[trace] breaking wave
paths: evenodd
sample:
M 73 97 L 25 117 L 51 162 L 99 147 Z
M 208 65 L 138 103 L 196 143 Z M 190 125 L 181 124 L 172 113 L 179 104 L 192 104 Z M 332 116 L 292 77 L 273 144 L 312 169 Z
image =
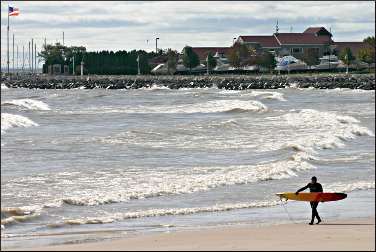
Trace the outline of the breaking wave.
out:
M 225 204 L 220 204 L 212 206 L 204 207 L 180 208 L 158 209 L 153 209 L 136 211 L 132 212 L 120 213 L 109 214 L 108 216 L 94 217 L 89 217 L 80 219 L 76 219 L 66 220 L 62 223 L 49 224 L 49 227 L 57 227 L 65 225 L 71 225 L 94 224 L 100 224 L 111 223 L 116 221 L 120 221 L 130 219 L 152 217 L 162 216 L 177 215 L 187 215 L 201 213 L 221 212 L 226 211 L 241 209 L 252 208 L 269 207 L 279 205 L 281 201 L 258 201 L 256 202 L 243 203 Z
M 201 103 L 192 104 L 188 104 L 169 106 L 150 106 L 128 107 L 123 108 L 105 107 L 100 107 L 90 108 L 86 110 L 78 111 L 64 111 L 63 113 L 73 114 L 78 113 L 90 114 L 121 113 L 185 113 L 189 114 L 194 113 L 207 113 L 230 112 L 244 112 L 248 111 L 259 112 L 265 112 L 268 110 L 267 106 L 262 103 L 258 101 L 230 100 L 214 100 Z
M 355 118 L 350 116 L 345 116 L 330 112 L 322 112 L 311 109 L 303 109 L 299 111 L 294 111 L 281 116 L 280 118 L 292 127 L 296 128 L 298 133 L 300 129 L 303 136 L 284 145 L 290 147 L 297 151 L 303 151 L 315 153 L 315 149 L 330 149 L 339 148 L 345 146 L 345 142 L 354 139 L 358 136 L 374 136 L 373 132 L 367 128 L 359 125 L 360 121 Z M 309 130 L 313 129 L 317 132 L 314 134 L 305 134 L 305 129 Z
M 338 192 L 344 192 L 346 193 L 359 190 L 366 190 L 375 189 L 375 181 L 358 181 L 356 182 L 351 183 L 345 182 L 340 182 L 325 186 L 325 191 Z
M 97 191 L 92 194 L 79 195 L 63 199 L 63 203 L 71 205 L 88 206 L 115 203 L 138 199 L 162 196 L 163 195 L 171 195 L 192 193 L 210 190 L 214 188 L 225 186 L 253 183 L 260 181 L 277 180 L 297 176 L 297 172 L 316 168 L 303 160 L 288 160 L 265 164 L 222 167 L 199 167 L 187 174 L 177 174 L 171 173 L 143 175 L 138 177 L 134 176 L 132 184 L 127 185 L 126 180 L 119 179 L 115 181 L 119 184 L 112 188 L 110 192 Z M 149 181 L 146 183 L 140 183 L 143 181 Z M 126 187 L 128 190 L 120 189 Z
M 6 130 L 7 130 L 14 127 L 24 127 L 39 126 L 39 125 L 28 118 L 20 115 L 16 115 L 7 113 L 1 113 L 1 133 L 4 134 Z
M 256 96 L 260 96 L 263 99 L 272 99 L 282 101 L 286 101 L 282 93 L 277 92 L 259 91 L 252 91 L 251 93 L 247 93 L 246 95 L 258 97 Z
M 89 217 L 78 219 L 74 219 L 66 220 L 62 223 L 49 224 L 48 227 L 59 227 L 65 225 L 101 224 L 110 223 L 117 221 L 121 221 L 131 219 L 175 215 L 187 215 L 201 213 L 207 213 L 228 211 L 242 209 L 264 207 L 274 207 L 282 203 L 278 200 L 270 201 L 263 200 L 265 201 L 260 201 L 240 203 L 236 203 L 220 204 L 212 206 L 204 207 L 180 208 L 156 209 L 151 209 L 121 213 L 109 214 L 107 216 L 93 217 Z M 338 183 L 327 185 L 325 185 L 325 191 L 338 192 L 343 192 L 347 193 L 358 190 L 364 190 L 375 189 L 375 181 L 358 181 L 351 183 Z
M 27 108 L 25 109 L 36 110 L 50 110 L 49 106 L 45 103 L 41 101 L 30 99 L 16 99 L 14 100 L 6 101 L 0 104 L 3 106 L 6 105 L 12 105 Z
M 15 223 L 24 222 L 34 218 L 38 217 L 41 213 L 42 208 L 37 206 L 29 206 L 31 207 L 26 206 L 24 207 L 23 207 L 1 208 L 1 223 L 2 227 L 6 225 L 15 224 Z

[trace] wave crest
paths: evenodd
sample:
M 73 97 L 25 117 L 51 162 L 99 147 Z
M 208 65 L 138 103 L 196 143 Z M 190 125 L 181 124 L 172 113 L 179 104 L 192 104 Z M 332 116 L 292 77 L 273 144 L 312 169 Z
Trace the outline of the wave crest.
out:
M 6 113 L 1 113 L 1 133 L 3 134 L 7 130 L 14 127 L 24 127 L 39 126 L 39 125 L 30 119 L 26 117 L 19 115 L 12 114 Z
M 41 101 L 30 99 L 16 99 L 12 100 L 6 101 L 0 104 L 3 105 L 12 105 L 27 108 L 25 109 L 36 110 L 50 110 L 50 107 L 45 103 Z
M 79 219 L 66 220 L 64 223 L 56 223 L 48 226 L 52 227 L 56 227 L 64 225 L 100 224 L 108 223 L 130 219 L 162 216 L 179 215 L 187 215 L 201 213 L 216 212 L 220 212 L 241 209 L 252 208 L 269 207 L 278 205 L 282 202 L 278 201 L 258 201 L 256 202 L 243 203 L 225 204 L 220 204 L 212 206 L 204 207 L 182 208 L 156 209 L 143 210 L 131 212 L 109 214 L 108 216 L 94 217 L 90 217 Z

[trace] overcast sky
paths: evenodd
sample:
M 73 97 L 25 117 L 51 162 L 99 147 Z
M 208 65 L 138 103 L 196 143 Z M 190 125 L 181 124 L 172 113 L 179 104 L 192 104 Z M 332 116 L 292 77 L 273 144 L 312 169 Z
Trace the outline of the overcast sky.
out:
M 27 48 L 28 42 L 32 38 L 37 41 L 38 51 L 46 37 L 48 43 L 62 41 L 62 33 L 65 32 L 65 45 L 84 45 L 89 50 L 121 50 L 141 49 L 149 51 L 155 50 L 155 38 L 159 37 L 158 48 L 171 48 L 181 51 L 185 45 L 196 46 L 231 46 L 233 38 L 242 35 L 271 35 L 275 30 L 276 19 L 278 19 L 280 32 L 301 32 L 310 26 L 323 26 L 327 29 L 331 28 L 335 41 L 360 41 L 365 37 L 375 35 L 375 5 L 374 1 L 332 2 L 271 2 L 244 2 L 225 1 L 215 2 L 170 2 L 166 1 L 158 2 L 142 2 L 76 1 L 36 2 L 1 1 L 1 63 L 5 65 L 6 45 L 7 5 L 19 8 L 20 16 L 10 17 L 10 35 L 15 34 L 15 44 L 19 45 L 20 54 L 24 44 Z

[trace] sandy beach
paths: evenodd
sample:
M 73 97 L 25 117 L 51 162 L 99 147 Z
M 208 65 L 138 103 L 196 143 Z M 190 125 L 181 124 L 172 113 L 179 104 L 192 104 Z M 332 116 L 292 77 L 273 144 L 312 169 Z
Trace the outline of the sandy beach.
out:
M 375 250 L 375 221 L 373 217 L 368 219 L 354 219 L 330 221 L 319 225 L 310 226 L 304 223 L 294 224 L 284 224 L 264 226 L 232 226 L 220 228 L 192 231 L 184 231 L 168 233 L 134 236 L 118 240 L 70 245 L 63 245 L 34 248 L 31 250 L 56 251 L 108 251 L 141 250 L 345 250 L 349 251 L 358 250 Z

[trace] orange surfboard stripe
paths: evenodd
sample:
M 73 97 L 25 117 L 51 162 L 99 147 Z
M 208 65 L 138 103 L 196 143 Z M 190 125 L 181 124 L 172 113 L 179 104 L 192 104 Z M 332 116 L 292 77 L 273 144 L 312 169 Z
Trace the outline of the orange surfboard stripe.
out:
M 295 193 L 289 192 L 284 192 L 275 194 L 281 198 L 300 201 L 316 202 L 320 202 L 335 201 L 345 199 L 348 195 L 344 193 L 324 193 L 326 192 L 320 193 L 322 192 L 314 193 L 299 193 L 297 196 Z

